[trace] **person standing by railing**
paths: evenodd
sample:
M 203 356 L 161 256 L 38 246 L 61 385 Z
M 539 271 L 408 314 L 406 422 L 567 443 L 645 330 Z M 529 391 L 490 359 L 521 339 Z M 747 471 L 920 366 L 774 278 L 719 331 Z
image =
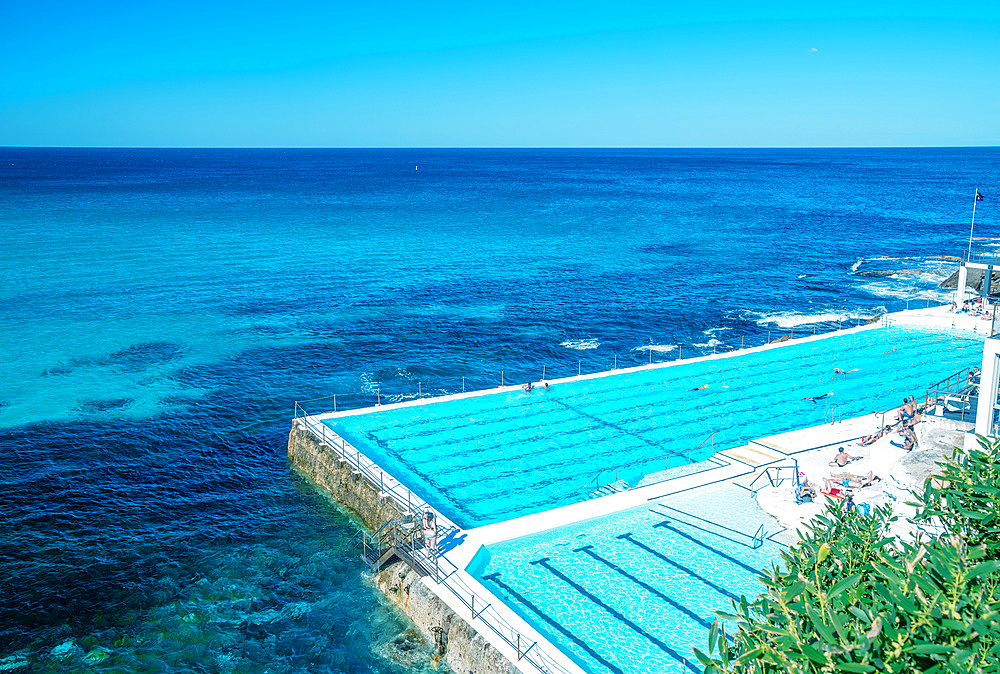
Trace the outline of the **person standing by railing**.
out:
M 427 509 L 423 514 L 422 523 L 422 529 L 425 548 L 426 553 L 429 557 L 437 555 L 437 527 L 434 513 Z

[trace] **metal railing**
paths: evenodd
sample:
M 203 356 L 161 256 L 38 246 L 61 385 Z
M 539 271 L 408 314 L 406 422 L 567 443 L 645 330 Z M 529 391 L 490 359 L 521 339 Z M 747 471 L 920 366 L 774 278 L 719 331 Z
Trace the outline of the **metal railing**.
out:
M 474 626 L 477 619 L 517 652 L 517 661 L 525 660 L 542 674 L 570 674 L 568 670 L 555 658 L 544 651 L 535 640 L 529 638 L 509 623 L 489 601 L 485 601 L 469 586 L 460 573 L 461 569 L 439 551 L 432 556 L 427 550 L 416 547 L 416 531 L 408 536 L 412 556 L 430 567 L 433 562 L 437 584 L 446 588 L 465 606 L 470 609 L 470 624 Z M 422 500 L 328 428 L 325 424 L 312 422 L 306 410 L 296 403 L 295 416 L 305 430 L 313 434 L 319 441 L 360 474 L 373 486 L 379 486 L 379 496 L 390 498 L 414 518 L 421 517 L 423 512 L 429 510 L 437 515 L 439 522 L 446 521 Z M 380 536 L 394 526 L 388 522 L 372 536 Z
M 739 487 L 746 489 L 752 493 L 755 494 L 766 486 L 777 487 L 789 480 L 793 482 L 796 487 L 798 484 L 798 475 L 799 469 L 797 459 L 791 458 L 792 465 L 785 465 L 769 466 L 760 473 L 756 475 L 749 485 L 744 485 L 734 481 L 733 484 Z M 755 487 L 761 479 L 765 477 L 768 483 Z M 791 472 L 785 475 L 782 471 Z
M 971 403 L 972 398 L 977 398 L 979 393 L 979 384 L 974 367 L 967 367 L 932 385 L 927 388 L 925 400 L 928 405 L 941 405 L 944 411 L 959 414 L 960 420 L 964 422 L 967 416 L 975 416 Z M 957 412 L 948 408 L 955 406 L 961 407 Z
M 404 391 L 394 386 L 392 391 L 387 390 L 384 403 L 380 385 L 374 391 L 341 393 L 300 400 L 296 404 L 329 401 L 333 412 L 357 409 L 467 392 L 494 390 L 498 387 L 519 386 L 529 381 L 533 382 L 584 376 L 582 370 L 582 360 L 576 360 L 577 368 L 572 368 L 573 361 L 537 365 L 535 370 L 528 367 L 520 368 L 512 374 L 512 370 L 499 370 L 493 375 L 481 375 L 477 377 L 478 389 L 469 376 L 456 377 L 454 386 L 441 386 L 425 394 L 422 389 L 423 381 L 409 381 L 409 388 Z M 689 347 L 689 352 L 683 352 L 683 345 L 678 345 L 676 358 L 654 357 L 654 349 L 648 347 L 645 359 L 637 351 L 626 365 L 617 353 L 603 363 L 610 369 L 598 369 L 588 372 L 588 376 L 610 374 L 622 367 L 630 368 L 664 364 L 684 360 L 684 354 L 694 352 L 693 358 L 708 355 L 708 346 Z M 794 340 L 796 327 L 781 330 L 769 329 L 758 335 L 741 336 L 739 346 L 734 343 L 723 345 L 726 351 L 737 351 L 777 342 L 785 338 Z M 873 308 L 874 312 L 868 319 L 861 315 L 872 309 L 865 307 L 852 310 L 854 314 L 846 319 L 838 319 L 836 329 L 852 328 L 877 320 L 883 320 L 885 327 L 889 327 L 888 310 L 882 305 Z M 799 338 L 818 334 L 816 325 L 799 327 Z M 721 346 L 712 346 L 712 353 L 718 352 Z
M 738 544 L 756 549 L 762 546 L 768 535 L 762 522 L 753 534 L 747 533 L 715 521 L 706 519 L 661 503 L 656 507 L 673 512 L 669 513 L 650 509 L 655 513 L 665 517 L 671 517 L 692 527 L 705 531 L 709 531 L 715 535 Z M 714 531 L 710 531 L 676 516 L 671 513 L 678 513 L 685 518 L 689 518 L 701 523 L 720 529 L 739 538 L 734 537 Z M 743 542 L 743 538 L 751 540 L 749 544 Z
M 654 462 L 663 462 L 665 471 L 669 468 L 669 459 L 687 456 L 687 464 L 693 463 L 692 455 L 700 450 L 706 443 L 710 443 L 709 456 L 714 455 L 714 436 L 718 433 L 714 431 L 695 448 L 673 452 L 664 455 L 643 459 L 602 469 L 593 479 L 580 489 L 580 491 L 596 490 L 602 486 L 600 482 L 602 476 L 606 474 L 613 474 L 614 479 L 605 484 L 617 482 L 619 478 L 619 471 L 623 472 L 638 465 L 640 478 L 648 474 L 645 469 L 646 464 Z
M 829 407 L 824 414 L 824 425 L 828 420 L 831 425 L 835 423 L 842 423 L 842 404 L 837 404 Z

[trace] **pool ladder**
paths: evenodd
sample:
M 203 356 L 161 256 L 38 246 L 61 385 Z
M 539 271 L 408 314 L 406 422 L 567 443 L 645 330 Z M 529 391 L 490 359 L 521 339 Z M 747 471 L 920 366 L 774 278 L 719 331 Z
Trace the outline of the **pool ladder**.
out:
M 831 424 L 842 422 L 842 406 L 838 404 L 827 409 L 824 416 L 824 423 L 828 422 Z

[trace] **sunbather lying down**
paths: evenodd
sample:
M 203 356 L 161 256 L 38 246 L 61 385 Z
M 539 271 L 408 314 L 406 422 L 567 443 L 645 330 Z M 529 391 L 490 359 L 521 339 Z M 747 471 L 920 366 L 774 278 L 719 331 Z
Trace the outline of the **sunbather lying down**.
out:
M 847 473 L 834 474 L 829 478 L 824 478 L 824 491 L 830 491 L 834 488 L 840 488 L 861 489 L 869 486 L 882 479 L 870 470 L 867 475 L 859 476 L 855 474 Z
M 893 429 L 893 425 L 887 425 L 875 432 L 874 434 L 863 437 L 858 444 L 860 446 L 867 446 L 874 443 Z

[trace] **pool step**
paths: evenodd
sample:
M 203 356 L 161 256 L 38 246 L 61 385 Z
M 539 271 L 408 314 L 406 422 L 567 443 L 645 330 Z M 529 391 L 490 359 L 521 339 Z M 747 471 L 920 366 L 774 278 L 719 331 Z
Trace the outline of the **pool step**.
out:
M 603 496 L 628 490 L 630 486 L 626 480 L 620 480 L 601 487 L 590 493 L 590 498 L 597 498 Z
M 787 455 L 775 447 L 767 445 L 755 441 L 747 445 L 721 451 L 718 454 L 729 459 L 745 464 L 749 466 L 756 467 L 767 464 L 786 458 Z

